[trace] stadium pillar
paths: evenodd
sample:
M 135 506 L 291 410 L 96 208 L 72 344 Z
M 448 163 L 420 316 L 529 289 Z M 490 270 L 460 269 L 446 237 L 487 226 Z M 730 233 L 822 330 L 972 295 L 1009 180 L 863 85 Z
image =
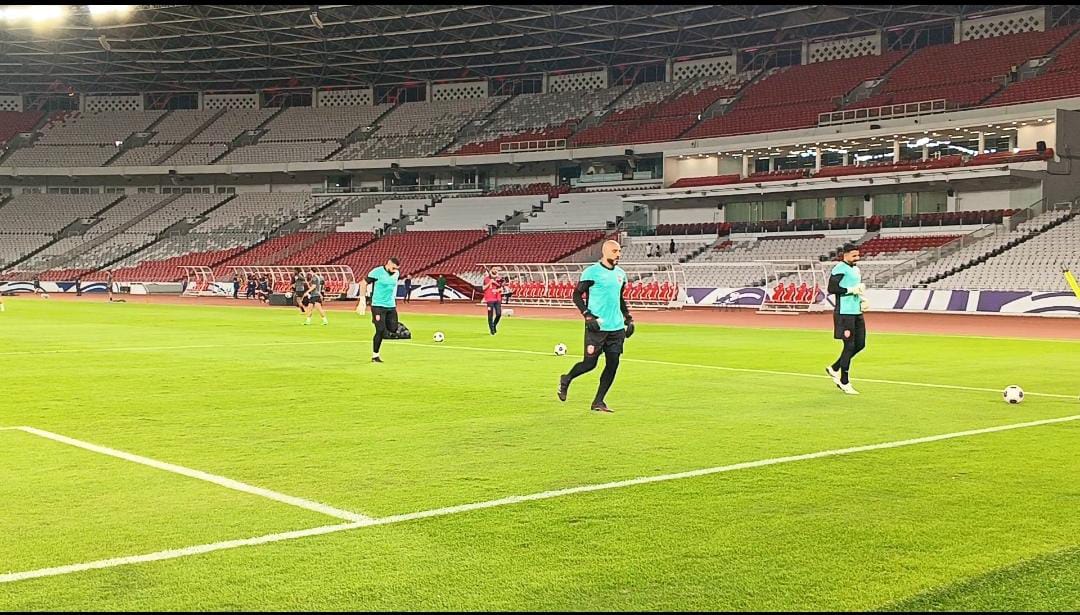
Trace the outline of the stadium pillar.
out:
M 901 144 L 899 140 L 894 139 L 893 144 L 893 162 L 896 163 L 900 162 L 901 158 Z
M 1009 135 L 1009 150 L 1011 151 L 1017 148 L 1017 135 L 1018 134 L 1014 133 Z
M 984 132 L 980 131 L 978 134 L 978 139 L 977 154 L 981 154 L 985 152 L 986 146 L 986 140 Z
M 843 165 L 846 166 L 850 165 L 851 161 L 851 157 L 850 152 L 846 151 L 843 154 Z
M 750 173 L 750 166 L 752 158 L 750 154 L 742 154 L 742 177 L 747 177 Z
M 954 45 L 962 42 L 963 21 L 963 17 L 956 17 L 954 20 Z
M 819 147 L 815 151 L 815 171 L 820 171 L 822 167 L 822 151 Z
M 954 190 L 950 188 L 947 193 L 946 210 L 948 212 L 954 212 L 958 211 L 958 200 Z
M 670 82 L 674 81 L 673 74 L 673 60 L 670 58 L 668 58 L 665 63 L 665 81 Z
M 929 149 L 927 144 L 924 144 L 922 148 L 922 161 L 927 161 L 929 158 Z
M 873 195 L 865 195 L 863 203 L 863 217 L 868 218 L 873 216 L 874 208 L 874 204 Z
M 776 158 L 771 156 L 770 155 L 769 160 L 768 169 L 770 172 L 775 170 L 776 164 Z

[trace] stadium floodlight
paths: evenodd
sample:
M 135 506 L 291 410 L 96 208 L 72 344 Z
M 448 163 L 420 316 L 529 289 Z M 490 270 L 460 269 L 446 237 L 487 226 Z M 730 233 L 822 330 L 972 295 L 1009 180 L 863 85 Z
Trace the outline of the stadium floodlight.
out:
M 60 5 L 39 5 L 35 6 L 12 6 L 0 10 L 0 19 L 12 23 L 24 21 L 30 21 L 36 23 L 46 22 L 58 19 L 62 17 L 64 13 L 65 7 Z
M 112 16 L 124 16 L 131 12 L 135 5 L 87 5 L 90 15 L 94 18 L 98 18 Z

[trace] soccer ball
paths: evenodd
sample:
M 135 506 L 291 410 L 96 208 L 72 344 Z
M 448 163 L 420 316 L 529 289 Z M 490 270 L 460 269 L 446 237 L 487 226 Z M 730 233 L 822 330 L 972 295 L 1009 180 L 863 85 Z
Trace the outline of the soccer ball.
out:
M 560 343 L 554 347 L 554 352 L 556 356 L 561 356 L 565 355 L 567 351 L 567 347 L 564 344 Z
M 440 332 L 435 332 L 433 336 L 433 340 L 438 343 L 440 343 L 444 341 L 445 340 L 445 336 L 443 332 L 439 331 Z
M 48 293 L 43 293 L 39 296 L 43 299 L 49 299 L 50 297 Z
M 1014 385 L 1009 385 L 1003 392 L 1003 397 L 1006 402 L 1010 404 L 1018 404 L 1022 402 L 1024 398 L 1024 392 L 1021 387 Z

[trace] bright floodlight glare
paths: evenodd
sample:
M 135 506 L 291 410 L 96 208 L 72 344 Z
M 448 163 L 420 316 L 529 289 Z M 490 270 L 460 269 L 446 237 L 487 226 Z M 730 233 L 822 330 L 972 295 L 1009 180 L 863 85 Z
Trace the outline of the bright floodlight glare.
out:
M 15 22 L 27 20 L 34 22 L 41 22 L 53 20 L 61 17 L 64 11 L 64 7 L 60 5 L 39 5 L 37 6 L 12 6 L 5 9 L 0 9 L 0 19 L 10 22 Z
M 87 5 L 88 10 L 93 17 L 105 16 L 114 14 L 118 15 L 122 15 L 126 14 L 132 10 L 133 5 Z

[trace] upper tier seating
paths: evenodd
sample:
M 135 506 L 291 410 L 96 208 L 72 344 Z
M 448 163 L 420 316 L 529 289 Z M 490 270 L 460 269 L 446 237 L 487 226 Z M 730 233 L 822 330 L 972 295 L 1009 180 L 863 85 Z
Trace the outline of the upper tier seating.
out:
M 69 112 L 49 122 L 42 128 L 42 135 L 36 144 L 41 145 L 109 145 L 115 147 L 115 141 L 127 139 L 132 133 L 146 131 L 165 111 L 113 111 L 96 113 Z
M 30 132 L 41 120 L 44 116 L 44 112 L 36 111 L 21 112 L 13 111 L 0 111 L 0 146 L 18 134 L 24 132 Z
M 326 141 L 343 139 L 358 128 L 370 126 L 384 113 L 393 106 L 389 104 L 382 104 L 370 106 L 313 107 L 292 107 L 285 110 L 264 126 L 268 131 L 259 142 L 302 141 Z
M 872 55 L 790 67 L 777 70 L 746 87 L 740 98 L 728 112 L 703 121 L 685 135 L 692 138 L 731 135 L 809 127 L 817 125 L 819 114 L 837 109 L 837 100 L 864 81 L 884 74 L 903 57 L 903 52 L 888 52 L 879 56 Z
M 287 250 L 312 239 L 318 235 L 317 233 L 301 232 L 270 238 L 222 262 L 215 267 L 215 274 L 219 279 L 231 274 L 228 267 L 246 265 L 261 265 L 274 264 L 279 260 L 277 257 Z
M 244 110 L 230 109 L 225 111 L 221 116 L 205 129 L 191 139 L 191 143 L 229 143 L 246 131 L 258 128 L 264 122 L 275 114 L 279 110 L 272 108 L 248 109 Z
M 729 174 L 731 175 L 692 177 L 684 177 L 671 184 L 670 188 L 684 188 L 734 184 L 740 183 L 741 179 L 740 174 Z
M 220 164 L 265 164 L 299 162 L 314 162 L 323 160 L 340 147 L 338 141 L 274 142 L 261 141 L 257 143 L 234 149 L 220 160 Z
M 0 232 L 0 268 L 5 267 L 22 258 L 53 240 L 53 235 L 42 233 L 16 233 Z
M 156 134 L 151 138 L 150 143 L 157 144 L 174 144 L 183 142 L 191 136 L 202 126 L 211 120 L 220 110 L 208 109 L 202 110 L 176 110 L 172 111 L 152 128 Z
M 1052 61 L 1044 67 L 1044 73 L 1030 79 L 1009 85 L 1005 90 L 990 101 L 992 105 L 1008 104 L 1080 96 L 1080 37 L 1076 37 L 1056 52 Z
M 492 115 L 480 134 L 459 140 L 448 149 L 447 154 L 465 154 L 498 153 L 502 142 L 566 138 L 571 134 L 570 124 L 602 110 L 624 91 L 628 86 L 617 86 L 601 90 L 556 92 L 537 94 L 525 94 L 514 97 Z
M 848 107 L 861 108 L 943 99 L 957 106 L 975 106 L 1001 88 L 993 79 L 1009 74 L 1013 67 L 1023 64 L 1027 60 L 1045 55 L 1074 31 L 1073 25 L 1040 32 L 1031 32 L 967 41 L 958 44 L 932 45 L 918 50 L 892 73 L 878 92 L 873 96 Z
M 117 154 L 118 150 L 115 145 L 76 145 L 72 146 L 42 145 L 15 150 L 5 162 L 5 166 L 42 167 L 96 167 L 104 165 L 108 160 Z

